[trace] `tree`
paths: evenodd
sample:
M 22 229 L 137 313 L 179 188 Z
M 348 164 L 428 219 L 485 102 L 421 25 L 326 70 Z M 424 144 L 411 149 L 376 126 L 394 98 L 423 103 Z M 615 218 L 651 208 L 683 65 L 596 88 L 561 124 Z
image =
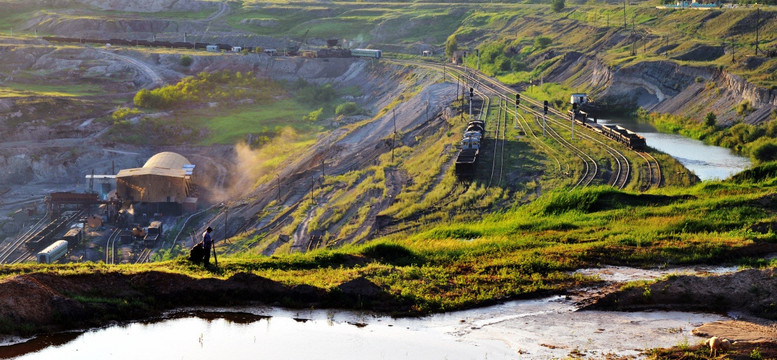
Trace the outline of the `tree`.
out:
M 706 114 L 705 119 L 705 125 L 708 127 L 714 127 L 716 124 L 716 115 L 712 112 L 710 112 Z
M 555 12 L 559 12 L 565 8 L 565 1 L 563 0 L 552 0 L 552 10 Z
M 454 52 L 458 51 L 458 46 L 456 36 L 454 35 L 450 35 L 446 41 L 445 48 L 445 54 L 449 57 L 453 56 Z

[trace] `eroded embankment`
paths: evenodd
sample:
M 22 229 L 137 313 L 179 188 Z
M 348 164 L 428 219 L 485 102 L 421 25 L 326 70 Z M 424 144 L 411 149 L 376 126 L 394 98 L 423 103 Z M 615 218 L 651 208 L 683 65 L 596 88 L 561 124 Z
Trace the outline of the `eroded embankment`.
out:
M 671 276 L 664 280 L 642 286 L 632 287 L 614 292 L 604 296 L 586 309 L 631 311 L 653 309 L 690 311 L 729 312 L 741 312 L 754 316 L 767 319 L 777 319 L 777 287 L 777 268 L 761 269 L 748 269 L 731 274 L 711 276 L 693 276 L 689 275 Z
M 162 311 L 189 306 L 233 306 L 257 304 L 281 305 L 288 307 L 363 308 L 396 312 L 409 312 L 410 308 L 399 300 L 384 293 L 378 286 L 363 278 L 354 279 L 328 290 L 306 285 L 287 286 L 269 279 L 246 273 L 238 273 L 226 279 L 210 278 L 193 278 L 185 275 L 154 271 L 148 271 L 132 274 L 113 272 L 97 272 L 88 274 L 62 275 L 47 273 L 37 273 L 15 276 L 0 282 L 0 334 L 30 335 L 37 333 L 102 326 L 113 321 L 125 321 L 143 319 L 160 315 Z

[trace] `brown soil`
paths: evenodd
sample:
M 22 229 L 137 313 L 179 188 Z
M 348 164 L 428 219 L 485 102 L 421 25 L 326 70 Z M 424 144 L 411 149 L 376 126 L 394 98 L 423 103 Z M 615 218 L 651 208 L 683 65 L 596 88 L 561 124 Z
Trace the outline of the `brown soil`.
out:
M 391 309 L 398 311 L 409 309 L 392 300 L 381 288 L 364 278 L 357 278 L 329 291 L 311 286 L 303 285 L 290 287 L 262 277 L 245 273 L 238 273 L 225 280 L 212 278 L 198 279 L 183 275 L 152 271 L 133 274 L 124 274 L 111 272 L 75 275 L 62 275 L 43 273 L 19 275 L 0 282 L 0 334 L 23 335 L 100 326 L 112 321 L 131 321 L 159 316 L 165 310 L 195 306 L 234 306 L 258 304 L 279 305 L 290 307 L 325 307 Z

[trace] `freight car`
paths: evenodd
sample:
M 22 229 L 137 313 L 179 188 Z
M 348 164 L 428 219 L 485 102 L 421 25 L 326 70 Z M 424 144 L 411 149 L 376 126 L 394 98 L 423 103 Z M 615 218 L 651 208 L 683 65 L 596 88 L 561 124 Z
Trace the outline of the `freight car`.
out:
M 250 46 L 245 46 L 237 44 L 190 42 L 151 41 L 145 40 L 128 40 L 112 38 L 107 40 L 103 39 L 83 38 L 73 38 L 49 36 L 45 36 L 43 39 L 50 42 L 75 43 L 88 43 L 133 46 L 162 47 L 169 48 L 195 49 L 204 50 L 211 52 L 241 52 L 246 49 L 249 52 L 253 52 L 255 48 Z M 306 51 L 301 53 L 297 47 L 292 50 L 287 50 L 286 55 L 291 56 L 320 57 L 318 58 L 336 58 L 359 57 L 382 58 L 382 51 L 375 49 L 323 49 L 316 51 Z M 264 52 L 269 55 L 273 56 L 277 55 L 277 50 L 273 49 L 266 49 Z
M 471 121 L 468 124 L 460 144 L 462 148 L 457 157 L 455 165 L 455 171 L 458 176 L 463 177 L 470 177 L 474 175 L 476 165 L 482 140 L 485 135 L 485 123 L 481 121 Z
M 362 57 L 381 58 L 382 56 L 382 52 L 381 50 L 371 49 L 352 49 L 351 52 L 351 56 L 356 57 Z
M 646 142 L 644 137 L 619 125 L 602 125 L 588 120 L 588 114 L 583 111 L 576 111 L 570 110 L 568 113 L 571 119 L 577 123 L 613 140 L 621 143 L 633 149 L 638 150 L 644 149 L 646 146 Z
M 68 241 L 64 240 L 58 240 L 37 254 L 37 260 L 39 264 L 48 264 L 52 263 L 56 261 L 63 256 L 68 252 Z
M 78 228 L 71 228 L 63 237 L 63 239 L 73 246 L 80 243 L 82 239 L 83 233 L 82 229 Z
M 161 237 L 162 231 L 162 222 L 158 221 L 152 221 L 147 228 L 147 232 L 144 238 L 144 246 L 149 248 L 153 248 L 157 244 Z

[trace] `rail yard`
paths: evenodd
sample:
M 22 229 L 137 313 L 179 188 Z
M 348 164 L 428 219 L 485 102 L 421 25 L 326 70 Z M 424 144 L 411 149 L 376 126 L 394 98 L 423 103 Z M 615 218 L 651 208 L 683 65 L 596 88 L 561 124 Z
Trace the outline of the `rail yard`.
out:
M 372 228 L 367 228 L 368 238 L 414 229 L 424 223 L 417 220 L 451 205 L 468 191 L 468 184 L 478 184 L 485 192 L 477 196 L 488 204 L 489 189 L 516 189 L 516 169 L 523 167 L 525 151 L 537 152 L 544 167 L 540 176 L 557 179 L 561 185 L 573 188 L 605 184 L 620 189 L 630 188 L 644 190 L 662 186 L 661 166 L 643 144 L 629 143 L 624 138 L 639 139 L 637 135 L 625 129 L 594 124 L 584 112 L 570 116 L 525 95 L 517 95 L 515 90 L 466 67 L 428 62 L 381 60 L 389 64 L 425 68 L 457 82 L 458 107 L 450 118 L 455 127 L 462 126 L 457 153 L 442 169 L 450 169 L 464 185 L 446 190 L 447 194 L 437 205 L 404 217 L 386 217 L 375 213 Z M 34 261 L 46 262 L 101 261 L 107 264 L 148 262 L 192 245 L 191 232 L 197 233 L 205 223 L 226 221 L 232 205 L 220 206 L 199 202 L 193 164 L 180 155 L 164 152 L 151 157 L 143 167 L 123 169 L 114 174 L 92 176 L 92 182 L 99 178 L 110 191 L 101 191 L 101 199 L 81 193 L 49 194 L 45 201 L 46 211 L 31 216 L 17 236 L 1 245 L 0 263 L 16 263 Z M 280 233 L 277 243 L 288 241 L 282 231 L 286 225 L 297 222 L 299 205 L 315 193 L 315 187 L 301 187 L 283 198 L 291 201 L 283 211 L 268 212 L 258 225 L 238 224 L 224 231 L 224 237 L 242 231 Z M 325 239 L 320 231 L 306 230 L 295 232 L 292 248 L 305 251 L 341 241 L 336 238 Z M 160 42 L 128 43 L 114 39 L 43 38 L 50 42 L 85 43 L 161 47 L 180 47 L 185 45 Z M 350 56 L 382 59 L 382 51 L 375 49 L 355 49 Z M 325 57 L 345 57 L 333 47 L 316 56 L 295 53 L 298 58 Z M 252 50 L 230 44 L 216 44 L 220 50 Z M 218 183 L 225 183 L 228 171 L 219 164 Z M 407 131 L 421 133 L 432 117 L 427 113 L 427 121 Z M 59 240 L 67 240 L 66 253 L 59 247 L 46 249 Z M 355 169 L 352 165 L 330 169 L 330 174 Z M 68 231 L 80 231 L 79 239 L 67 239 Z M 195 49 L 207 50 L 208 44 L 187 44 Z M 302 171 L 317 173 L 318 163 Z M 285 56 L 272 51 L 272 57 L 282 61 Z M 395 197 L 403 193 L 400 185 L 395 191 Z M 188 222 L 197 213 L 195 224 Z

